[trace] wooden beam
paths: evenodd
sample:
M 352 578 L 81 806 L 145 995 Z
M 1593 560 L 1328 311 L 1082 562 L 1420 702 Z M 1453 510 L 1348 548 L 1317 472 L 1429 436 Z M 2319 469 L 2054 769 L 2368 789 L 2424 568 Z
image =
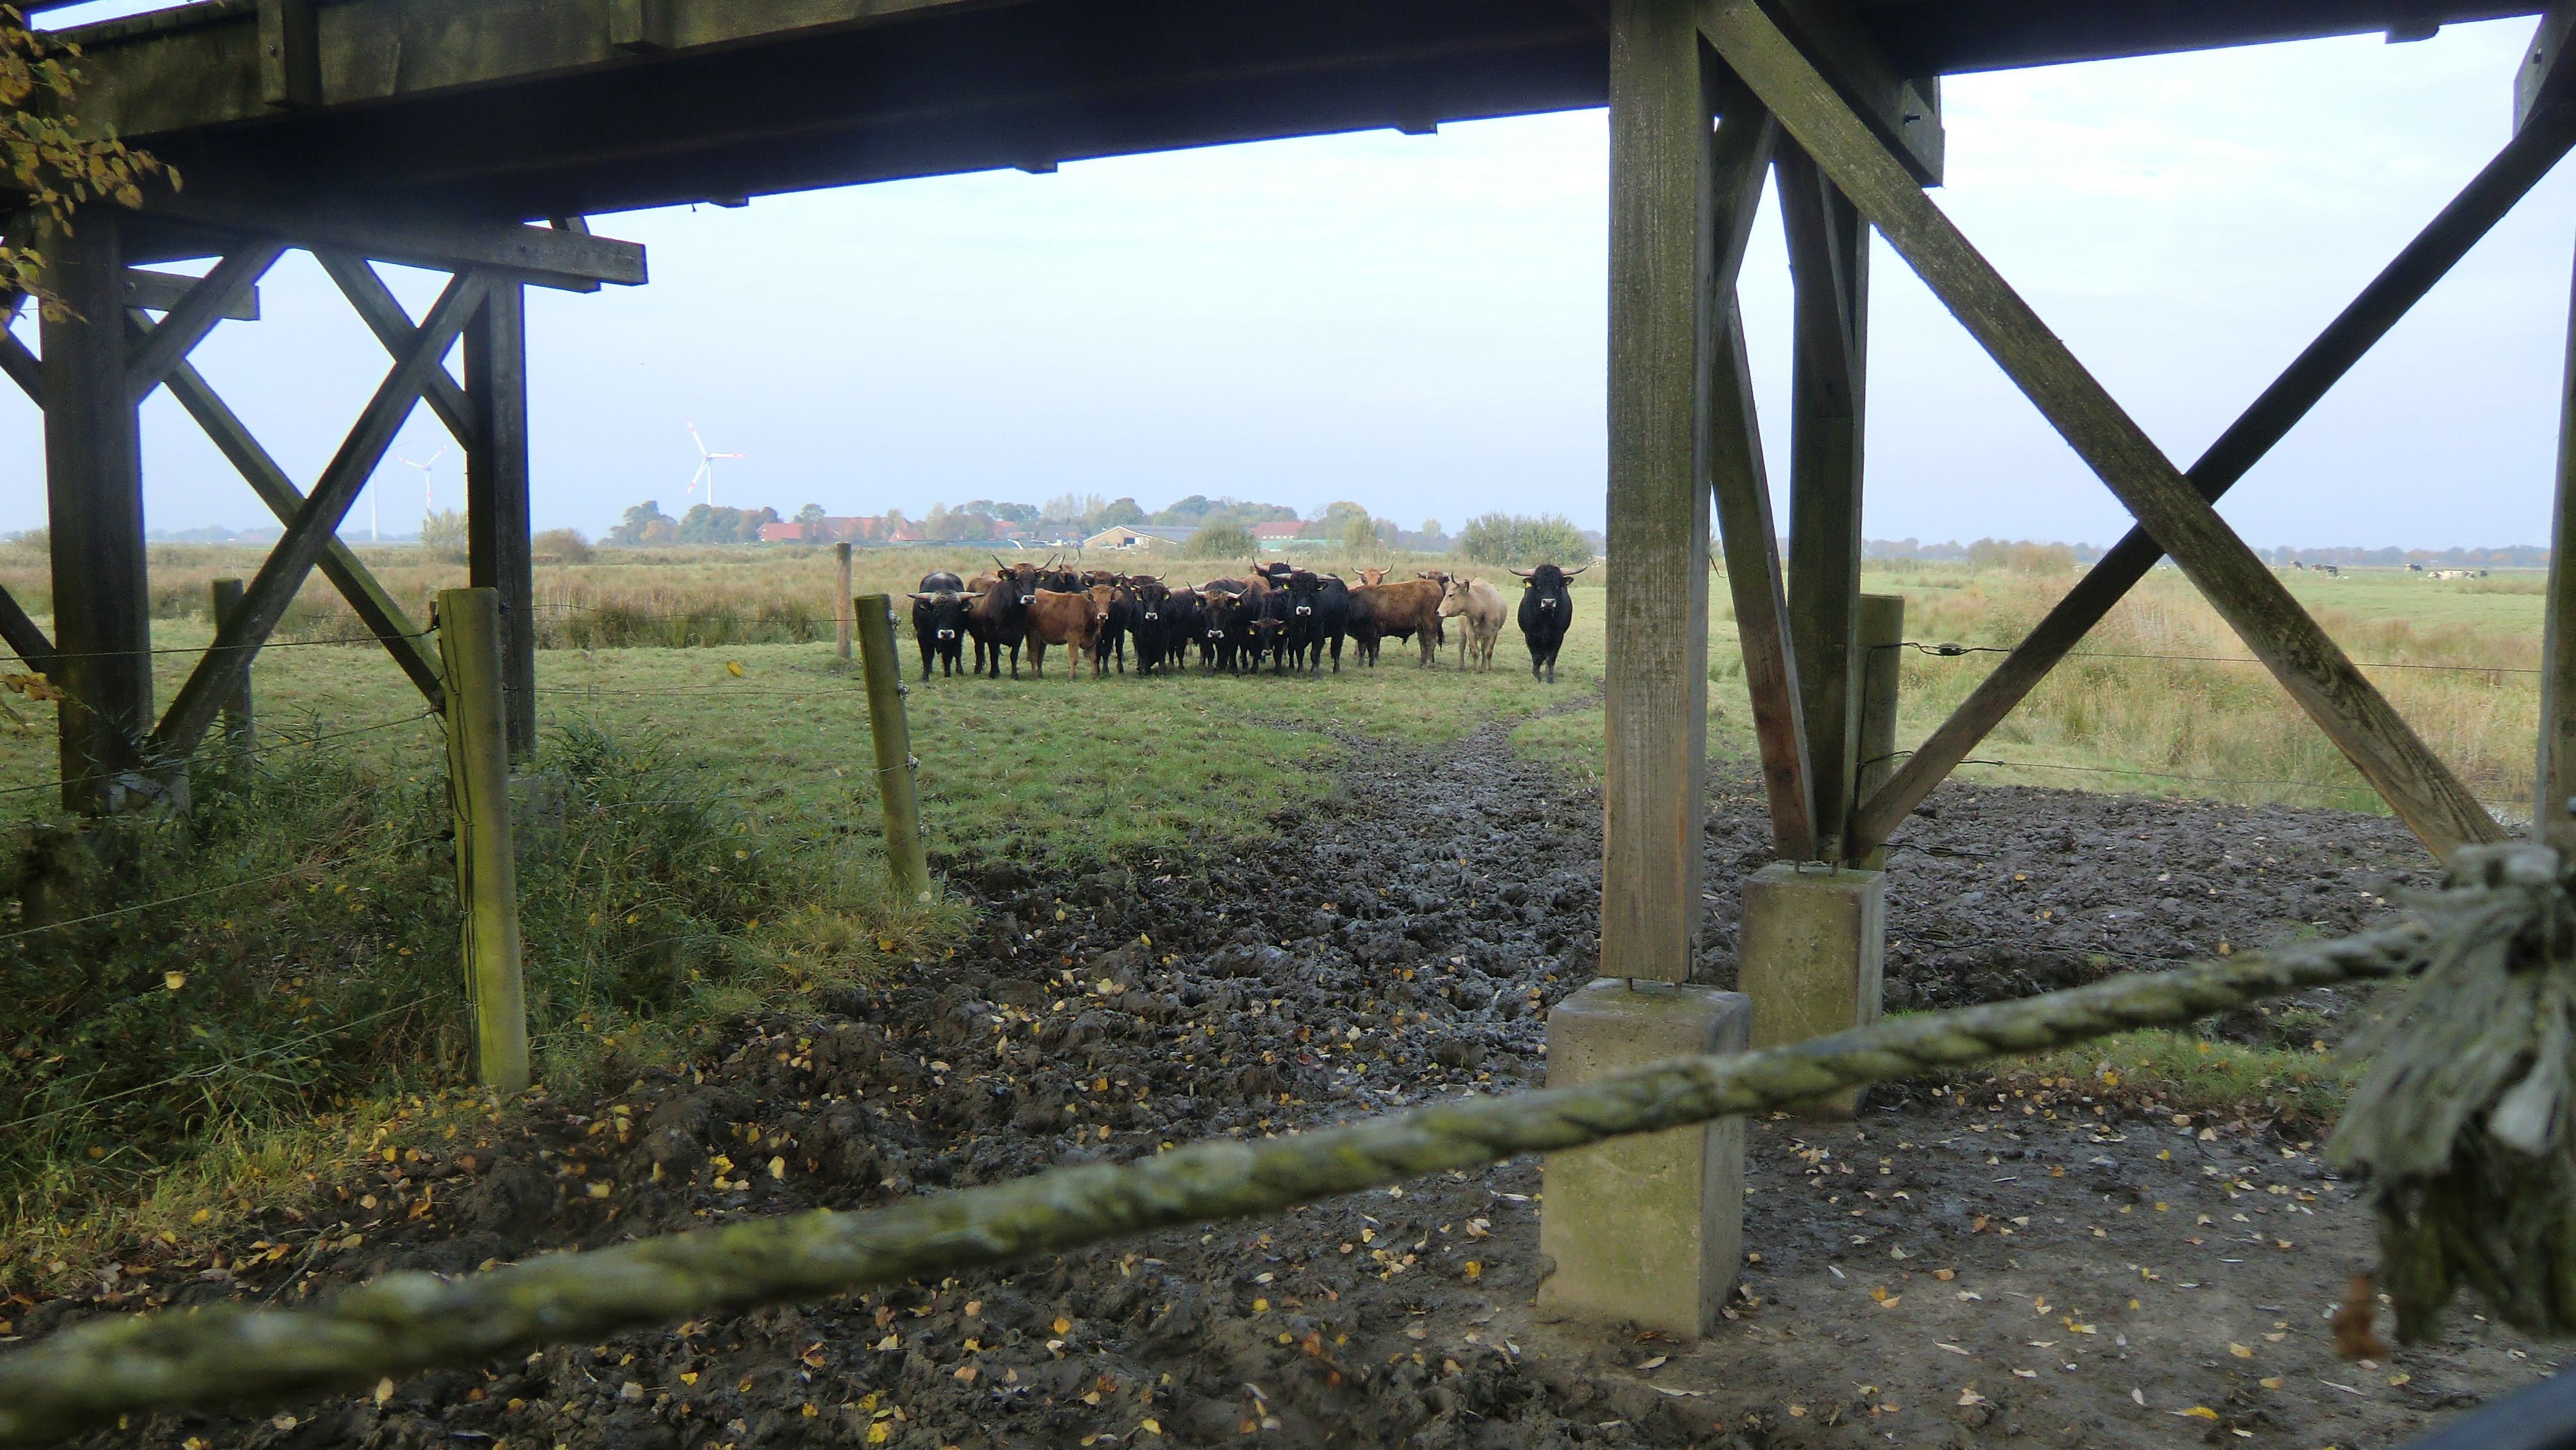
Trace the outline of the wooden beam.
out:
M 41 410 L 45 401 L 41 360 L 12 332 L 0 327 L 0 367 Z
M 323 97 L 321 54 L 313 0 L 256 0 L 260 98 L 270 108 L 303 108 L 321 104 Z
M 129 306 L 166 314 L 175 311 L 180 304 L 204 278 L 128 267 L 126 302 Z M 220 315 L 225 320 L 260 321 L 260 296 L 257 286 L 253 285 L 234 296 Z
M 648 53 L 670 49 L 675 39 L 668 0 L 609 0 L 609 44 L 619 50 L 638 53 Z
M 438 663 L 420 641 L 421 630 L 359 558 L 335 533 L 318 565 L 369 632 L 377 638 L 434 711 L 443 708 L 444 689 Z M 291 526 L 306 501 L 303 493 L 193 366 L 183 361 L 174 367 L 166 381 L 174 398 L 190 413 L 280 522 Z
M 1842 189 L 2180 566 L 2289 692 L 2437 856 L 2447 858 L 2459 845 L 2500 839 L 2501 829 L 2272 574 L 1949 220 L 1751 0 L 1704 0 L 1702 30 L 1831 180 Z
M 85 213 L 76 232 L 50 227 L 40 238 L 47 288 L 64 302 L 63 316 L 42 321 L 42 391 L 54 615 L 60 655 L 55 681 L 72 696 L 59 707 L 59 760 L 64 808 L 93 815 L 119 809 L 124 793 L 114 778 L 139 772 L 145 763 L 134 748 L 153 718 L 151 627 L 137 409 L 127 385 L 123 311 L 122 217 L 111 207 Z
M 241 238 L 268 238 L 301 248 L 338 250 L 381 261 L 445 271 L 479 268 L 519 274 L 529 284 L 564 290 L 594 291 L 596 284 L 641 285 L 649 280 L 643 244 L 554 229 L 456 216 L 377 213 L 338 207 L 305 209 L 205 194 L 204 187 L 192 186 L 182 193 L 153 192 L 140 216 L 146 226 L 158 223 L 176 231 L 160 247 L 138 248 L 137 260 L 166 260 L 234 250 Z
M 0 588 L 0 640 L 35 672 L 45 674 L 50 682 L 58 668 L 55 646 L 15 598 L 4 588 Z
M 2246 474 L 2576 145 L 2576 93 L 2555 85 L 2524 126 L 2200 457 L 2186 476 L 2213 503 Z M 1864 849 L 1883 844 L 1894 829 L 2164 556 L 2146 529 L 2133 527 L 2049 612 L 2027 637 L 1915 751 L 1886 786 L 1865 802 L 1853 826 L 1856 842 Z
M 1865 370 L 1866 366 L 1868 230 L 1852 206 L 1793 141 L 1782 141 L 1774 161 L 1794 283 L 1794 348 L 1792 402 L 1792 496 L 1787 601 L 1807 745 L 1815 854 L 1840 861 L 1856 780 L 1861 660 L 1855 648 L 1860 592 Z
M 1898 73 L 1847 0 L 1761 0 L 1765 12 L 1908 171 L 1925 186 L 1940 186 L 1944 176 L 1945 139 L 1938 77 L 1909 78 Z
M 130 344 L 126 364 L 129 392 L 138 405 L 155 390 L 170 367 L 187 356 L 221 320 L 234 310 L 234 303 L 262 277 L 286 248 L 275 241 L 254 241 L 227 255 L 168 312 L 163 321 Z
M 361 257 L 329 249 L 316 249 L 314 256 L 390 354 L 400 357 L 415 334 L 416 324 L 370 263 Z M 477 448 L 480 435 L 474 404 L 443 364 L 430 372 L 424 397 L 434 413 L 441 419 L 462 451 L 470 455 Z
M 483 299 L 490 280 L 480 272 L 467 272 L 452 279 L 419 329 L 413 348 L 387 376 L 248 587 L 239 614 L 223 621 L 207 651 L 173 701 L 150 743 L 159 753 L 183 758 L 194 751 L 217 714 L 235 669 L 243 667 L 265 641 L 316 563 L 327 553 L 342 520 L 419 398 L 428 371 L 438 365 Z
M 499 601 L 501 676 L 508 750 L 513 761 L 531 758 L 536 748 L 536 713 L 524 296 L 518 284 L 505 282 L 494 285 L 464 333 L 465 375 L 475 417 L 481 421 L 477 445 L 466 457 L 469 576 L 471 587 L 495 589 Z
M 1712 287 L 1715 310 L 1709 398 L 1709 460 L 1711 487 L 1761 761 L 1776 855 L 1792 861 L 1814 856 L 1810 761 L 1766 467 L 1735 284 L 1777 138 L 1776 121 L 1729 75 L 1713 102 L 1722 120 L 1714 140 L 1712 228 L 1716 255 Z
M 1600 976 L 1687 982 L 1696 958 L 1703 872 L 1709 493 L 1704 448 L 1708 369 L 1711 128 L 1691 0 L 1614 0 L 1611 51 L 1611 191 L 1607 522 L 1612 569 L 1606 600 L 1604 864 Z

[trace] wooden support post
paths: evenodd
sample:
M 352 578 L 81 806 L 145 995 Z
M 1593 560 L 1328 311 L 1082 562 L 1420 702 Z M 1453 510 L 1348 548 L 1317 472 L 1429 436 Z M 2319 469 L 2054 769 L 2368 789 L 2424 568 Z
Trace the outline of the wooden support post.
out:
M 869 594 L 853 601 L 883 816 L 889 870 L 897 897 L 906 902 L 928 901 L 932 890 L 919 814 L 915 773 L 919 764 L 911 753 L 904 698 L 908 691 L 902 680 L 902 664 L 897 654 L 891 602 L 886 594 Z
M 1689 980 L 1702 913 L 1709 497 L 1703 439 L 1709 384 L 1711 126 L 1690 6 L 1680 0 L 1621 0 L 1613 6 L 1607 523 L 1613 569 L 1607 591 L 1606 734 L 1604 877 L 1599 975 L 1680 983 Z
M 1793 143 L 1782 144 L 1775 163 L 1796 297 L 1792 406 L 1793 463 L 1788 602 L 1811 768 L 1816 856 L 1840 860 L 1853 796 L 1859 713 L 1855 699 L 1862 662 L 1855 649 L 1862 539 L 1863 399 L 1866 350 L 1868 232 L 1849 202 Z
M 1905 602 L 1902 596 L 1865 594 L 1859 597 L 1857 644 L 1861 660 L 1854 801 L 1867 802 L 1896 770 L 1896 736 L 1903 654 Z M 1884 844 L 1872 843 L 1854 860 L 1867 870 L 1884 870 L 1886 855 Z M 1846 834 L 1846 842 L 1858 843 L 1857 832 Z
M 260 94 L 264 105 L 276 108 L 299 108 L 320 105 L 323 99 L 321 59 L 314 0 L 257 0 Z
M 250 674 L 246 660 L 239 672 L 233 691 L 225 700 L 220 713 L 220 729 L 229 747 L 236 753 L 246 755 L 255 748 L 255 722 Z M 208 621 L 219 630 L 223 621 L 238 610 L 243 596 L 243 581 L 238 578 L 219 578 L 210 582 Z
M 1691 0 L 1612 0 L 1611 15 L 1611 133 L 1608 522 L 1614 569 L 1609 580 L 1604 865 L 1600 960 L 1597 978 L 1550 1010 L 1547 1045 L 1549 1085 L 1567 1085 L 1676 1052 L 1732 1051 L 1746 1041 L 1751 1013 L 1742 996 L 1690 983 L 1701 922 L 1711 481 L 1709 428 L 1719 255 L 1740 256 L 1740 218 L 1750 134 L 1717 135 L 1711 117 L 1724 89 L 1694 31 Z M 1553 1262 L 1535 1301 L 1542 1317 L 1627 1321 L 1688 1341 L 1713 1327 L 1740 1266 L 1742 1126 L 1732 1121 L 1716 1128 L 1688 1127 L 1547 1157 L 1540 1251 Z M 1731 159 L 1725 200 L 1712 192 L 1721 153 Z
M 1846 194 L 2179 566 L 2296 701 L 2437 857 L 2448 857 L 2459 845 L 2500 839 L 2495 821 L 2183 476 L 2016 292 L 1974 248 L 1752 0 L 1701 0 L 1700 28 L 1828 177 Z
M 527 1087 L 530 1078 L 513 837 L 509 799 L 509 760 L 503 690 L 503 642 L 498 591 L 488 588 L 440 590 L 435 615 L 444 672 L 450 793 L 455 816 L 458 891 L 464 911 L 463 945 L 477 1082 L 510 1095 Z
M 515 761 L 531 758 L 536 747 L 535 640 L 529 495 L 524 287 L 514 281 L 496 281 L 464 332 L 465 387 L 477 426 L 467 460 L 469 580 L 473 586 L 498 591 L 503 631 L 503 674 L 510 756 Z
M 2576 288 L 2571 288 L 2570 328 L 2562 382 L 2562 406 L 2544 633 L 2542 694 L 2535 788 L 2534 838 L 2563 850 L 2576 848 L 2576 818 L 2571 818 L 2570 797 L 2576 794 Z
M 131 804 L 125 785 L 144 764 L 138 745 L 153 719 L 153 684 L 138 414 L 127 383 L 121 220 L 112 207 L 85 212 L 76 232 L 48 226 L 41 237 L 49 288 L 64 301 L 64 315 L 42 321 L 42 375 L 58 683 L 71 697 L 61 705 L 59 759 L 65 809 L 91 814 L 109 814 Z
M 853 578 L 852 545 L 846 541 L 835 544 L 838 586 L 836 594 L 837 657 L 846 666 L 852 655 L 853 633 Z

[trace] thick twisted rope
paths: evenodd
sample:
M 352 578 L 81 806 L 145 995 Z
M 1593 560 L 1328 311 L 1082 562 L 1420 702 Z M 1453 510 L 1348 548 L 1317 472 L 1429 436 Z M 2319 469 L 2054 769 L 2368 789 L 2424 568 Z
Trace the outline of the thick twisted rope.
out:
M 2121 976 L 2075 990 L 1882 1023 L 1802 1043 L 1743 1054 L 1676 1058 L 1571 1087 L 1456 1101 L 1345 1127 L 1253 1141 L 1212 1140 L 1125 1165 L 1084 1165 L 856 1214 L 821 1211 L 539 1260 L 458 1279 L 398 1273 L 306 1308 L 273 1312 L 226 1308 L 89 1323 L 0 1358 L 0 1444 L 40 1443 L 131 1414 L 181 1407 L 236 1406 L 369 1387 L 385 1376 L 484 1361 L 550 1342 L 591 1341 L 621 1330 L 942 1275 L 1150 1230 L 1256 1214 L 1432 1173 L 1786 1106 L 1848 1086 L 2048 1049 L 2127 1030 L 2178 1023 L 2308 987 L 2401 974 L 2423 956 L 2425 931 L 2411 924 L 2337 942 L 2301 945 L 2160 974 Z

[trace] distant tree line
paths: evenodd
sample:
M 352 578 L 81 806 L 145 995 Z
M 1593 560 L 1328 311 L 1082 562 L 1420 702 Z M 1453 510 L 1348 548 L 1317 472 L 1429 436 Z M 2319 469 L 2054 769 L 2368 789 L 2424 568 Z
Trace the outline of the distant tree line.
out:
M 629 547 L 644 546 L 747 543 L 757 541 L 762 526 L 783 521 L 775 508 L 743 509 L 695 504 L 676 520 L 662 513 L 654 499 L 626 509 L 620 524 L 608 532 L 605 542 Z

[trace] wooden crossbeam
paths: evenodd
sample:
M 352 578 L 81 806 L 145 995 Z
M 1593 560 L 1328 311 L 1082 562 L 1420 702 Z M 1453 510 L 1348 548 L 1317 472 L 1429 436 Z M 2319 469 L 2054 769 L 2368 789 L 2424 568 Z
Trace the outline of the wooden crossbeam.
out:
M 2519 131 L 2201 456 L 2186 475 L 2203 496 L 2214 503 L 2280 441 L 2576 144 L 2576 66 L 2560 66 L 2545 93 L 2535 94 Z M 1897 826 L 2164 556 L 2144 527 L 2133 527 L 1933 732 L 1856 814 L 1853 835 L 1860 850 L 1882 845 Z
M 434 710 L 443 709 L 444 685 L 438 664 L 419 640 L 420 629 L 354 552 L 334 534 L 317 565 Z M 183 362 L 173 368 L 167 380 L 172 395 L 187 410 L 280 522 L 291 526 L 307 498 L 193 366 Z
M 416 325 L 373 267 L 362 257 L 328 248 L 316 248 L 313 255 L 388 351 L 399 358 L 414 336 Z M 470 456 L 479 446 L 480 428 L 471 399 L 443 364 L 429 373 L 425 399 L 453 436 L 461 450 Z
M 219 624 L 215 638 L 162 719 L 148 744 L 160 758 L 186 758 L 211 726 L 238 673 L 264 643 L 307 576 L 327 551 L 344 517 L 422 393 L 428 372 L 437 367 L 489 290 L 486 275 L 471 271 L 454 276 L 415 334 L 411 348 L 392 368 L 245 591 L 240 608 Z
M 1860 579 L 1868 287 L 1867 227 L 1849 202 L 1791 139 L 1782 141 L 1774 165 L 1795 288 L 1790 549 L 1788 580 L 1789 621 L 1802 697 L 1816 855 L 1840 860 L 1856 782 L 1860 661 L 1856 653 Z
M 2295 699 L 2437 856 L 2447 858 L 2459 845 L 2501 839 L 2501 829 L 2191 484 L 1924 193 L 1894 157 L 1751 0 L 1705 0 L 1701 30 L 1832 181 L 1840 187 L 2181 567 Z
M 1778 135 L 1776 122 L 1740 84 L 1714 67 L 1724 82 L 1712 105 L 1722 119 L 1714 140 L 1712 229 L 1715 239 L 1713 343 L 1710 356 L 1709 463 L 1712 492 L 1734 609 L 1777 855 L 1800 861 L 1815 855 L 1810 762 L 1766 467 L 1735 284 Z
M 126 301 L 131 306 L 164 313 L 175 311 L 194 288 L 205 279 L 199 277 L 128 267 Z M 225 320 L 260 321 L 260 301 L 258 287 L 254 286 L 237 296 L 221 315 Z
M 488 269 L 518 273 L 527 283 L 561 290 L 592 291 L 600 284 L 641 285 L 647 281 L 646 251 L 641 244 L 551 228 L 444 215 L 376 214 L 344 207 L 296 208 L 209 194 L 196 185 L 181 193 L 156 193 L 129 222 L 145 236 L 131 252 L 138 263 L 236 251 L 241 239 L 270 238 L 298 247 L 339 250 L 373 259 L 448 271 Z
M 162 322 L 134 340 L 127 350 L 126 370 L 129 395 L 139 404 L 157 389 L 171 366 L 183 359 L 234 309 L 237 301 L 263 276 L 287 248 L 276 241 L 254 241 L 227 255 L 166 314 Z

